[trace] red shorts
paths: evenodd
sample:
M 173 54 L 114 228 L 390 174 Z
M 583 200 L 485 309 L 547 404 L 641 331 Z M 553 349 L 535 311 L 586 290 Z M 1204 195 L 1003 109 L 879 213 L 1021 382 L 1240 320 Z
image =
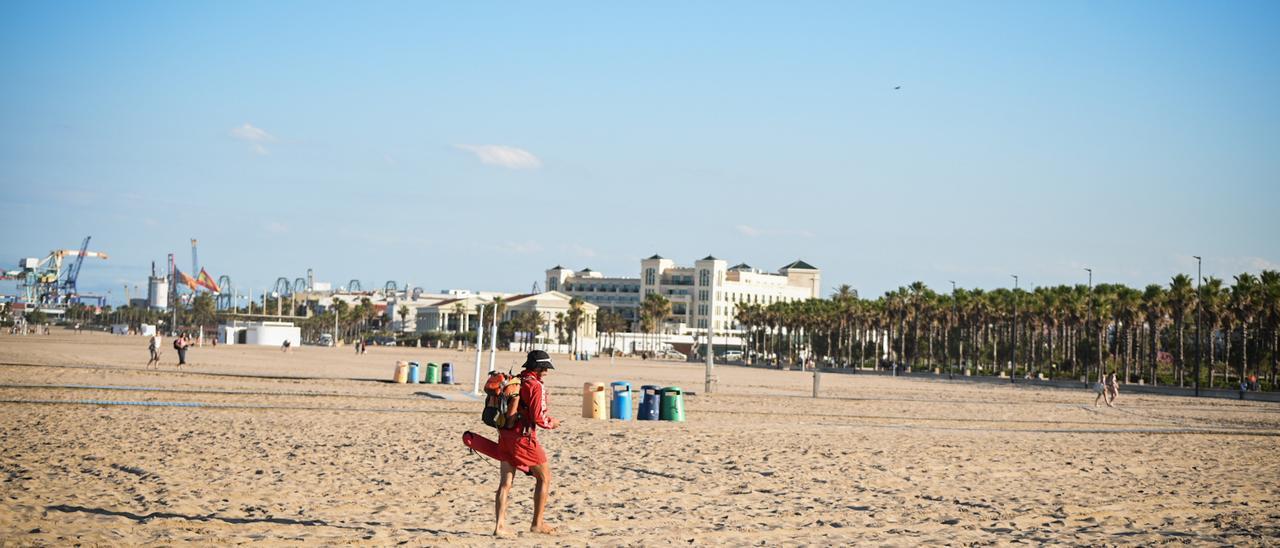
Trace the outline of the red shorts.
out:
M 549 459 L 533 433 L 527 436 L 521 434 L 519 429 L 499 430 L 499 447 L 504 461 L 514 465 L 523 465 L 529 467 L 545 464 Z

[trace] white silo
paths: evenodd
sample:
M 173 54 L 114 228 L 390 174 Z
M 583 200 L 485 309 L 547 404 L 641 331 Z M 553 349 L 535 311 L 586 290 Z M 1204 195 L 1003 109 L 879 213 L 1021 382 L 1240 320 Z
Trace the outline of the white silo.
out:
M 150 308 L 155 309 L 164 310 L 168 308 L 168 281 L 166 277 L 149 276 L 148 281 L 148 294 L 147 303 Z

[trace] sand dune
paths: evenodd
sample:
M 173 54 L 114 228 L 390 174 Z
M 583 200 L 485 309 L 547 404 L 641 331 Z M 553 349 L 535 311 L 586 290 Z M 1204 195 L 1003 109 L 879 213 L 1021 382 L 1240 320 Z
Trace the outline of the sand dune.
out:
M 580 386 L 588 381 L 675 385 L 700 393 L 703 371 L 699 365 L 633 360 L 574 362 L 561 357 L 549 383 L 552 413 L 566 420 L 563 429 L 542 435 L 557 475 L 548 517 L 562 531 L 550 539 L 521 533 L 508 544 L 629 545 L 648 542 L 705 545 L 848 544 L 909 545 L 1014 543 L 1111 544 L 1179 543 L 1265 545 L 1280 537 L 1280 405 L 1122 394 L 1117 408 L 1094 408 L 1090 392 L 863 375 L 825 375 L 823 399 L 808 398 L 810 374 L 721 366 L 719 392 L 687 396 L 687 423 L 591 421 L 580 418 Z M 191 368 L 145 370 L 145 343 L 141 338 L 57 334 L 46 337 L 0 336 L 0 471 L 4 478 L 0 538 L 15 544 L 176 544 L 199 543 L 489 545 L 497 464 L 463 449 L 459 438 L 466 429 L 492 435 L 478 420 L 479 404 L 463 395 L 470 387 L 474 354 L 438 350 L 376 348 L 363 357 L 341 349 L 302 347 L 287 355 L 270 348 L 223 347 L 194 349 Z M 388 384 L 394 359 L 455 362 L 459 367 L 458 387 Z M 532 479 L 517 479 L 509 525 L 522 531 L 531 513 Z M 81 401 L 190 404 L 194 407 L 74 404 Z M 520 361 L 516 353 L 502 353 L 497 362 L 504 369 Z

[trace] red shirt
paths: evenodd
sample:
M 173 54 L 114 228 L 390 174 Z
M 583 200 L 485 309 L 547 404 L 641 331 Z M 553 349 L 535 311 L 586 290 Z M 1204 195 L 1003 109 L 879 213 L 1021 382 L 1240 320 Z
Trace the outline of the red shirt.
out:
M 523 423 L 520 429 L 527 430 L 532 434 L 536 428 L 551 429 L 551 418 L 547 410 L 547 406 L 543 384 L 536 374 L 526 371 L 521 374 L 520 404 L 522 408 Z

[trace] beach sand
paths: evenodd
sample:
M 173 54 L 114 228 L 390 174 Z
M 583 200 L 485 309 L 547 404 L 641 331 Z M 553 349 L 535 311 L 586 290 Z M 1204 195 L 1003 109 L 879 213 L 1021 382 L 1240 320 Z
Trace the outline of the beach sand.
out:
M 718 392 L 702 395 L 702 365 L 632 359 L 575 361 L 557 355 L 557 369 L 548 379 L 551 414 L 565 420 L 561 430 L 540 433 L 555 474 L 548 519 L 561 530 L 551 538 L 527 533 L 533 479 L 517 477 L 508 524 L 518 535 L 501 542 L 520 545 L 631 545 L 643 543 L 709 545 L 1161 544 L 1165 543 L 1267 545 L 1280 536 L 1280 404 L 1121 394 L 1116 408 L 1094 407 L 1092 391 L 938 380 L 930 376 L 822 375 L 823 398 L 812 399 L 810 373 L 720 365 Z M 490 545 L 498 464 L 467 451 L 459 440 L 466 429 L 497 437 L 479 421 L 481 403 L 468 397 L 476 354 L 445 350 L 376 347 L 359 357 L 349 348 L 204 347 L 191 350 L 192 366 L 176 371 L 171 348 L 159 370 L 146 370 L 146 339 L 54 330 L 53 336 L 0 336 L 0 472 L 4 476 L 0 512 L 0 544 L 36 545 L 196 543 Z M 687 423 L 596 421 L 581 418 L 582 384 L 617 380 L 684 387 Z M 459 386 L 388 384 L 396 359 L 455 363 Z M 201 407 L 69 404 L 80 401 L 186 403 Z M 502 352 L 497 367 L 507 369 L 522 361 L 520 353 Z

